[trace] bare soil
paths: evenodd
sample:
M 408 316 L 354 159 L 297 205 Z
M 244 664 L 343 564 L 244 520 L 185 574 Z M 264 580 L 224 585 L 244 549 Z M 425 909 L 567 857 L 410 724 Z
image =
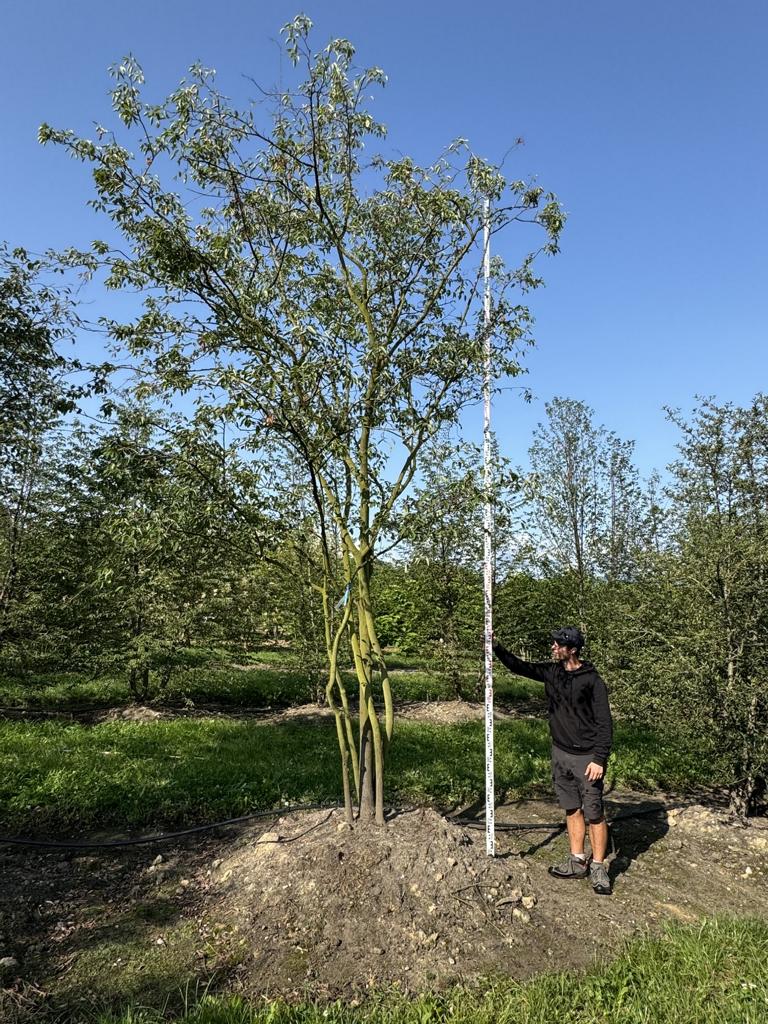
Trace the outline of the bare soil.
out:
M 392 985 L 414 993 L 499 972 L 521 979 L 543 970 L 579 968 L 612 954 L 621 940 L 672 920 L 690 923 L 717 913 L 768 916 L 768 824 L 763 818 L 747 828 L 735 827 L 715 796 L 704 802 L 677 801 L 672 796 L 614 792 L 607 801 L 615 847 L 610 866 L 614 895 L 597 897 L 587 881 L 557 881 L 548 875 L 547 866 L 567 853 L 560 812 L 548 798 L 518 802 L 497 809 L 497 857 L 486 857 L 484 830 L 425 809 L 394 812 L 383 829 L 367 824 L 346 825 L 339 811 L 302 812 L 256 826 L 171 845 L 76 852 L 0 848 L 0 986 L 0 1017 L 42 1020 L 48 1013 L 76 1020 L 75 1008 L 120 997 L 157 1005 L 184 986 L 224 988 L 253 996 L 304 998 L 361 997 L 369 988 Z

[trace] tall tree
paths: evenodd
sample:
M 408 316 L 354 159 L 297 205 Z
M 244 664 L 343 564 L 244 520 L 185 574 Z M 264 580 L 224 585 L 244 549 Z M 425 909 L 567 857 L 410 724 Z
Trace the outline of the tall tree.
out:
M 573 399 L 557 398 L 546 405 L 548 422 L 537 427 L 529 454 L 533 473 L 531 488 L 531 532 L 534 561 L 549 574 L 564 574 L 572 580 L 571 614 L 586 626 L 594 616 L 595 582 L 621 583 L 631 577 L 640 540 L 644 533 L 644 503 L 638 473 L 632 462 L 634 442 L 623 441 L 605 427 L 595 425 L 593 411 L 584 403 Z
M 46 486 L 47 468 L 44 456 L 46 437 L 63 413 L 72 409 L 75 391 L 66 379 L 72 364 L 61 350 L 63 341 L 72 338 L 77 320 L 68 290 L 51 281 L 52 265 L 49 260 L 32 258 L 22 249 L 11 251 L 4 244 L 0 249 L 0 649 L 7 651 L 23 640 L 14 623 L 24 585 L 24 567 L 36 518 L 36 497 Z
M 95 206 L 110 216 L 124 237 L 125 254 L 97 245 L 90 261 L 107 265 L 111 287 L 133 287 L 146 296 L 144 312 L 132 325 L 111 324 L 113 335 L 147 357 L 158 394 L 195 389 L 249 436 L 254 448 L 299 460 L 313 496 L 325 573 L 320 587 L 329 664 L 327 694 L 335 711 L 345 787 L 351 765 L 361 814 L 384 821 L 384 763 L 394 724 L 392 694 L 375 624 L 370 587 L 375 553 L 395 508 L 415 475 L 420 452 L 441 424 L 455 422 L 462 408 L 480 396 L 483 370 L 483 333 L 477 300 L 479 249 L 485 200 L 492 201 L 492 231 L 525 221 L 542 234 L 512 271 L 496 260 L 493 325 L 498 374 L 518 374 L 519 347 L 527 340 L 530 316 L 512 292 L 537 286 L 532 262 L 539 251 L 555 253 L 563 219 L 559 204 L 538 186 L 507 180 L 458 141 L 430 167 L 420 167 L 410 158 L 367 156 L 371 143 L 386 133 L 363 104 L 370 89 L 386 80 L 381 69 L 355 70 L 351 43 L 338 38 L 314 55 L 309 44 L 310 21 L 301 15 L 284 28 L 288 55 L 305 69 L 304 81 L 261 104 L 238 110 L 215 88 L 213 72 L 197 65 L 175 93 L 158 103 L 142 99 L 143 72 L 131 57 L 115 68 L 114 108 L 122 124 L 123 142 L 101 129 L 97 142 L 43 126 L 39 135 L 94 165 Z M 357 752 L 337 655 L 349 630 L 361 702 Z M 381 676 L 384 699 L 383 721 L 373 699 L 374 672 Z M 337 554 L 341 564 L 341 592 L 335 588 Z M 174 183 L 162 178 L 175 169 Z
M 422 595 L 420 614 L 423 647 L 430 646 L 443 673 L 449 678 L 456 696 L 462 697 L 462 660 L 469 651 L 477 650 L 477 637 L 482 630 L 483 614 L 481 569 L 483 556 L 483 505 L 486 497 L 483 478 L 482 453 L 473 445 L 456 443 L 451 437 L 436 438 L 425 452 L 420 482 L 406 501 L 399 525 L 402 538 L 406 543 L 409 567 L 407 583 Z M 503 548 L 510 523 L 510 511 L 518 480 L 507 461 L 496 452 L 493 493 L 488 496 L 493 503 L 496 548 Z
M 732 807 L 738 814 L 750 814 L 765 791 L 768 774 L 768 700 L 764 683 L 768 669 L 768 608 L 765 601 L 768 560 L 768 398 L 759 394 L 748 408 L 717 404 L 712 400 L 702 400 L 690 423 L 674 412 L 671 417 L 681 430 L 680 458 L 672 467 L 674 482 L 670 490 L 675 516 L 677 560 L 673 563 L 685 631 L 677 644 L 686 656 L 686 672 L 695 684 L 695 697 L 688 712 L 696 717 L 707 715 L 706 726 L 730 761 Z

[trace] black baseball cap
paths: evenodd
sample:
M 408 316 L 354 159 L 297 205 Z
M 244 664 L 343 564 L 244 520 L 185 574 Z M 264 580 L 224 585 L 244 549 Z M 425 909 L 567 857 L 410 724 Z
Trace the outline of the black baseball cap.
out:
M 551 634 L 552 640 L 563 646 L 580 649 L 584 646 L 585 640 L 584 636 L 578 628 L 573 626 L 566 626 L 558 629 Z

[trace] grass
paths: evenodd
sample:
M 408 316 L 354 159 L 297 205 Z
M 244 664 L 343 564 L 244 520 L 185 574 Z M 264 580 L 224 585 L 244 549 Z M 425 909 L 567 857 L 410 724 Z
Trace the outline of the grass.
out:
M 58 708 L 74 706 L 93 707 L 113 706 L 127 703 L 130 697 L 126 682 L 122 679 L 106 676 L 93 679 L 79 674 L 63 673 L 39 674 L 30 677 L 0 676 L 0 706 L 20 708 L 54 710 Z
M 100 828 L 139 828 L 214 820 L 287 804 L 339 800 L 339 760 L 333 723 L 319 717 L 280 723 L 198 718 L 139 723 L 116 721 L 89 726 L 65 721 L 0 721 L 0 821 L 5 831 L 60 831 Z M 484 736 L 480 722 L 438 725 L 398 721 L 386 780 L 391 801 L 434 803 L 444 807 L 471 801 L 484 790 Z M 283 651 L 261 651 L 257 667 L 211 666 L 188 668 L 174 677 L 167 698 L 174 703 L 275 706 L 309 702 L 314 696 L 306 676 Z M 652 732 L 619 723 L 608 781 L 638 789 L 679 788 L 719 781 L 711 776 L 709 752 L 662 744 Z M 496 783 L 499 796 L 523 796 L 549 781 L 549 740 L 544 717 L 496 724 Z M 63 674 L 26 680 L 0 679 L 0 702 L 30 708 L 127 704 L 127 691 L 121 680 L 108 677 L 96 680 Z M 422 659 L 394 656 L 393 686 L 397 699 L 436 700 L 452 696 L 447 680 L 424 669 Z M 500 703 L 542 698 L 540 685 L 501 672 L 496 690 Z M 261 663 L 269 656 L 276 664 L 270 668 Z M 231 655 L 213 651 L 219 662 Z
M 204 706 L 214 704 L 235 707 L 281 707 L 309 703 L 317 699 L 317 688 L 304 670 L 283 658 L 282 663 L 273 657 L 274 666 L 262 664 L 251 666 L 245 663 L 187 668 L 174 674 L 162 699 L 167 704 Z M 94 678 L 75 673 L 52 673 L 24 678 L 0 676 L 0 706 L 50 711 L 79 709 L 84 710 L 127 705 L 132 700 L 125 678 L 110 675 Z M 456 693 L 450 680 L 436 672 L 416 667 L 394 668 L 391 681 L 395 699 L 401 701 L 439 701 L 455 699 Z M 495 693 L 501 703 L 542 698 L 543 690 L 540 684 L 504 673 L 496 680 Z M 466 672 L 462 678 L 462 692 L 465 697 L 473 698 L 476 685 L 476 674 Z M 353 672 L 344 673 L 351 696 L 356 692 L 356 682 Z M 258 657 L 268 654 L 276 652 L 261 652 Z
M 175 674 L 163 696 L 164 702 L 171 704 L 221 704 L 235 706 L 285 706 L 310 702 L 316 698 L 316 693 L 306 673 L 298 669 L 206 666 L 186 669 Z M 9 677 L 0 677 L 0 704 L 9 707 L 47 710 L 100 708 L 127 705 L 132 699 L 126 680 L 120 677 L 104 676 L 95 679 L 71 673 L 57 673 L 24 679 Z
M 201 822 L 289 804 L 338 800 L 340 792 L 339 759 L 333 723 L 328 718 L 274 723 L 239 720 L 195 718 L 144 722 L 111 721 L 89 727 L 66 722 L 0 722 L 0 814 L 4 831 L 65 831 L 100 828 L 131 828 Z M 388 770 L 388 794 L 392 801 L 452 806 L 475 798 L 484 788 L 484 735 L 481 722 L 440 725 L 404 721 L 397 724 Z M 652 732 L 620 726 L 608 777 L 621 786 L 680 788 L 713 781 L 712 762 L 699 751 L 664 747 Z M 549 738 L 545 721 L 522 719 L 496 724 L 496 783 L 498 796 L 519 796 L 549 782 Z
M 63 972 L 43 961 L 36 966 L 36 975 L 42 979 L 48 994 L 48 1014 L 40 1014 L 45 1019 L 76 1021 L 94 1020 L 93 1007 L 107 1008 L 129 1004 L 163 1006 L 166 1012 L 182 1013 L 191 993 L 199 1000 L 215 984 L 219 986 L 247 953 L 242 941 L 223 926 L 201 934 L 196 922 L 180 915 L 178 905 L 160 891 L 139 903 L 126 902 L 80 909 L 78 919 L 81 927 L 60 941 L 57 952 L 69 966 Z M 4 1020 L 2 998 L 0 990 L 0 1019 Z
M 253 1005 L 240 998 L 206 997 L 174 1019 L 180 1024 L 447 1024 L 611 1024 L 762 1024 L 768 1017 L 768 925 L 761 920 L 713 918 L 695 927 L 669 925 L 660 937 L 646 937 L 628 942 L 614 960 L 587 971 L 543 974 L 522 984 L 499 977 L 475 986 L 458 987 L 442 995 L 425 994 L 412 999 L 393 991 L 373 995 L 358 1007 L 341 1003 L 292 1005 L 280 1002 Z M 92 1018 L 95 1024 L 158 1024 L 169 1019 L 164 1013 L 135 1008 L 118 1015 L 110 1014 Z
M 106 935 L 97 927 L 90 936 L 88 942 L 78 949 L 73 968 L 58 982 L 54 979 L 56 1002 L 68 1006 L 78 1003 L 104 1006 L 118 1002 L 164 1003 L 170 998 L 177 1008 L 183 1004 L 177 991 L 182 984 L 193 985 L 197 967 L 195 954 L 200 942 L 195 925 L 189 922 L 158 927 L 137 921 L 123 921 Z

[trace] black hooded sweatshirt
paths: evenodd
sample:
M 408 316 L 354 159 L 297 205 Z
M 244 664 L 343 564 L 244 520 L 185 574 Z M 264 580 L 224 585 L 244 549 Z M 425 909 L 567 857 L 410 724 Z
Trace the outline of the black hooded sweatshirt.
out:
M 605 767 L 610 753 L 612 741 L 612 722 L 606 685 L 592 664 L 585 661 L 575 671 L 567 671 L 559 661 L 532 663 L 519 659 L 500 644 L 495 644 L 493 650 L 497 657 L 512 673 L 544 683 L 549 712 L 549 724 L 552 741 L 559 748 L 571 754 L 591 754 L 595 762 Z

